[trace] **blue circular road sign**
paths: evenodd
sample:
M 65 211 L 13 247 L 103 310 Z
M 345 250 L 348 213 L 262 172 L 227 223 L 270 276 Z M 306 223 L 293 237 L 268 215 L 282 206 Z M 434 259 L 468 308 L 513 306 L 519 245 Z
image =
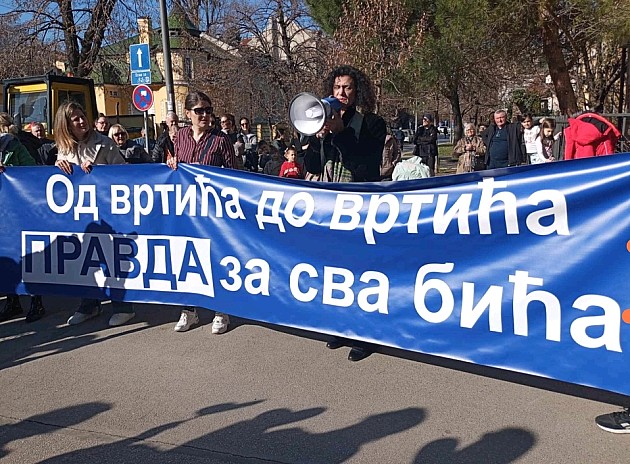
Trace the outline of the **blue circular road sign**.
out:
M 144 85 L 139 85 L 134 88 L 132 96 L 132 101 L 135 107 L 140 111 L 146 111 L 152 106 L 153 102 L 153 92 L 148 86 Z

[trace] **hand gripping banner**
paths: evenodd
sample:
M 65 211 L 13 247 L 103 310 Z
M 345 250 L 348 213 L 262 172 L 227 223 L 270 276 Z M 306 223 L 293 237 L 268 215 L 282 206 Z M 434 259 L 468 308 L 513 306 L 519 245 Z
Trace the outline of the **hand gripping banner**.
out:
M 628 376 L 630 341 L 630 154 L 610 156 L 402 182 L 375 184 L 324 184 L 276 178 L 239 171 L 190 165 L 172 171 L 163 165 L 96 166 L 89 176 L 77 170 L 69 177 L 52 167 L 8 168 L 0 177 L 0 293 L 50 294 L 205 307 L 241 317 L 530 374 L 630 395 Z

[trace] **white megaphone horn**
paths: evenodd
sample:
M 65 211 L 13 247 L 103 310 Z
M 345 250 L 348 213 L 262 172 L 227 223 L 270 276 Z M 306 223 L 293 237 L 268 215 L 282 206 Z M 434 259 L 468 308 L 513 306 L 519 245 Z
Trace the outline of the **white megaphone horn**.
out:
M 289 106 L 289 119 L 291 123 L 297 131 L 304 135 L 309 136 L 317 134 L 322 128 L 326 120 L 332 117 L 333 110 L 339 112 L 341 109 L 341 103 L 336 97 L 329 97 L 321 99 L 311 93 L 303 92 L 295 96 L 292 100 Z

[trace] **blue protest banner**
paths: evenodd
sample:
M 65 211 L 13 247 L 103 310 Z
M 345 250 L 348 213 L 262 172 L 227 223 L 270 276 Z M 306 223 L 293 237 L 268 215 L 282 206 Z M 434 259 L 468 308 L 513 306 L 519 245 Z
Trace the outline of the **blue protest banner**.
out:
M 630 360 L 630 300 L 627 284 L 630 277 L 630 153 L 603 157 L 385 184 L 321 184 L 196 165 L 181 165 L 175 172 L 162 165 L 97 166 L 89 176 L 77 170 L 69 177 L 52 167 L 8 168 L 0 177 L 0 256 L 0 292 L 66 295 L 201 306 L 246 318 L 365 341 L 535 375 L 630 395 L 625 367 Z

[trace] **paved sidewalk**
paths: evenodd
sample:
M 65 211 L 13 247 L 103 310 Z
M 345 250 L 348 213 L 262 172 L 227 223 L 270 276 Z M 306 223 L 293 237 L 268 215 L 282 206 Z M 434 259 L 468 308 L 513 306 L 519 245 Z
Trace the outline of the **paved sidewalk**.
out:
M 203 325 L 186 333 L 175 333 L 172 329 L 180 311 L 175 307 L 140 305 L 131 324 L 117 328 L 106 327 L 111 308 L 105 307 L 104 315 L 75 327 L 63 325 L 76 300 L 44 298 L 49 312 L 43 320 L 28 325 L 20 318 L 0 324 L 0 463 L 298 463 L 449 463 L 627 463 L 629 437 L 604 433 L 593 424 L 594 415 L 615 410 L 615 406 L 379 353 L 355 364 L 346 360 L 348 349 L 327 350 L 320 337 L 304 338 L 285 331 L 238 321 L 226 335 L 214 336 L 210 333 L 211 311 L 201 312 Z

